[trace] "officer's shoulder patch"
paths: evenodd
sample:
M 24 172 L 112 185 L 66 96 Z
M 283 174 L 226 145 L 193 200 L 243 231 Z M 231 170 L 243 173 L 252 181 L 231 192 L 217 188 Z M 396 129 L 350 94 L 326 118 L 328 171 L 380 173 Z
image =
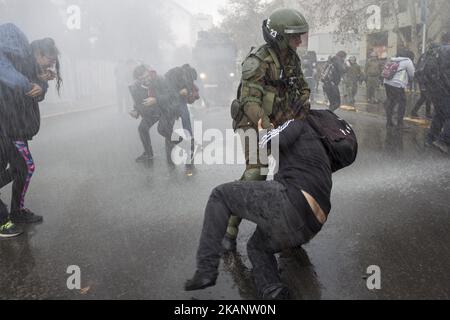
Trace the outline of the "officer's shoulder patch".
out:
M 269 51 L 268 49 L 268 45 L 263 45 L 256 50 L 254 54 L 256 56 L 260 59 L 264 61 L 267 61 L 267 59 L 271 60 L 271 56 Z
M 242 76 L 244 80 L 247 80 L 253 77 L 259 73 L 258 71 L 261 69 L 262 60 L 257 57 L 253 55 L 250 55 L 244 62 L 242 66 Z

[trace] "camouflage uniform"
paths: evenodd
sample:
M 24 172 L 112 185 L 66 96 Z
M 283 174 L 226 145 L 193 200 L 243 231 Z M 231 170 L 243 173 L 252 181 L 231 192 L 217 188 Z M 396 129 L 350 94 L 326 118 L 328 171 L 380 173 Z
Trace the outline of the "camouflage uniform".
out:
M 258 123 L 261 118 L 263 129 L 270 129 L 272 124 L 277 126 L 294 117 L 291 107 L 294 103 L 304 106 L 302 111 L 306 115 L 309 110 L 310 90 L 302 72 L 301 61 L 295 50 L 287 47 L 288 53 L 282 62 L 276 46 L 269 42 L 257 49 L 252 49 L 242 65 L 242 74 L 240 90 L 239 104 L 243 112 L 242 118 L 233 123 L 234 128 L 239 130 L 246 160 L 246 170 L 240 180 L 245 181 L 264 181 L 267 177 L 262 170 L 267 169 L 267 165 L 263 164 L 259 156 L 257 147 L 249 145 L 249 140 L 244 138 L 249 134 L 248 130 L 253 130 L 256 137 L 258 137 Z M 236 217 L 231 217 L 226 235 L 234 240 L 237 236 L 240 219 Z
M 363 80 L 363 74 L 360 66 L 355 62 L 356 63 L 350 63 L 350 66 L 347 67 L 347 71 L 344 77 L 345 92 L 347 101 L 346 102 L 353 106 L 355 105 L 355 98 L 357 94 L 358 90 L 358 83 Z
M 382 71 L 381 65 L 377 57 L 373 56 L 368 60 L 366 65 L 365 70 L 367 90 L 367 98 L 368 102 L 375 102 L 376 91 L 380 84 L 380 79 Z

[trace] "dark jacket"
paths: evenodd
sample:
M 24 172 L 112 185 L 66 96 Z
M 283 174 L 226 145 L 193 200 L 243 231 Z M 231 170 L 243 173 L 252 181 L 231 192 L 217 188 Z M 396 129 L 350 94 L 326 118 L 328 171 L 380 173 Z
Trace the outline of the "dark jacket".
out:
M 196 89 L 195 82 L 197 78 L 197 74 L 196 70 L 191 67 L 187 65 L 182 67 L 176 67 L 168 71 L 164 76 L 170 89 L 173 91 L 174 96 L 177 96 L 177 105 L 186 104 L 188 101 L 187 97 L 179 96 L 179 92 L 184 89 L 188 89 L 188 95 L 192 95 Z
M 178 107 L 176 103 L 178 97 L 170 87 L 169 87 L 165 78 L 159 76 L 154 79 L 146 86 L 144 86 L 138 82 L 132 85 L 129 89 L 134 101 L 135 108 L 141 117 L 146 118 L 152 118 L 159 117 L 158 131 L 161 135 L 170 139 L 175 121 L 179 117 L 178 112 Z M 147 107 L 143 105 L 143 100 L 149 97 L 153 97 L 157 100 L 157 104 L 153 106 Z
M 0 26 L 0 135 L 13 140 L 30 140 L 38 133 L 40 126 L 40 112 L 38 103 L 44 99 L 48 86 L 47 82 L 40 81 L 38 78 L 38 66 L 32 53 L 30 45 L 25 35 L 14 24 L 5 24 Z M 41 86 L 44 91 L 41 97 L 33 98 L 27 97 L 25 94 L 30 91 L 32 87 L 31 83 L 35 83 Z
M 289 198 L 294 206 L 298 208 L 302 207 L 301 197 L 300 194 L 302 190 L 310 194 L 318 203 L 327 216 L 331 209 L 332 172 L 329 157 L 320 138 L 306 121 L 302 120 L 291 120 L 276 129 L 272 130 L 260 139 L 260 147 L 265 148 L 270 143 L 273 151 L 274 141 L 278 140 L 279 146 L 279 167 L 274 179 L 286 186 Z
M 345 65 L 345 61 L 337 56 L 334 56 L 331 60 L 331 62 L 334 66 L 334 71 L 332 76 L 333 82 L 334 84 L 339 85 L 343 77 L 347 70 Z

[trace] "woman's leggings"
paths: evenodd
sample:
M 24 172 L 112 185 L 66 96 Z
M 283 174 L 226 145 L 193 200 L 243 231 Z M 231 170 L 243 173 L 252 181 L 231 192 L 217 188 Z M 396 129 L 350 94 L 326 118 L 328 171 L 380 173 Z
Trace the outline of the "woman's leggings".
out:
M 0 167 L 2 179 L 0 186 L 1 188 L 13 181 L 12 191 L 11 208 L 11 213 L 23 209 L 24 209 L 25 198 L 30 182 L 35 170 L 35 166 L 27 141 L 15 141 L 11 142 L 7 142 L 0 147 L 3 154 Z M 9 169 L 5 168 L 9 163 Z

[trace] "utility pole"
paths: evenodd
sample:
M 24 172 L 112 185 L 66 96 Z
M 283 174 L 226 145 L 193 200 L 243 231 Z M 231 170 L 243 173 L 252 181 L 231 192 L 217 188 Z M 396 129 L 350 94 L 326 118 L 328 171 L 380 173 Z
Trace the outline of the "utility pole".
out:
M 421 0 L 421 21 L 423 25 L 423 35 L 422 50 L 422 54 L 424 54 L 426 50 L 427 32 L 428 32 L 427 28 L 428 14 L 428 0 Z

